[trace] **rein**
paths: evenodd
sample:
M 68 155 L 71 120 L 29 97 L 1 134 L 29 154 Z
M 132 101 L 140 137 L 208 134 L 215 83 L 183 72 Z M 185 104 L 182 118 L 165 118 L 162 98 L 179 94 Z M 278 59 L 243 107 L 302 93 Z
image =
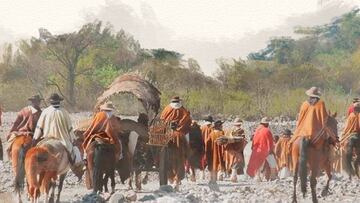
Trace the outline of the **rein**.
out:
M 313 140 L 312 138 L 311 144 L 315 144 L 324 134 L 325 131 L 328 135 L 328 137 L 331 137 L 336 140 L 336 135 L 334 135 L 334 133 L 330 130 L 328 128 L 328 120 L 327 118 L 326 124 L 324 126 L 314 138 Z

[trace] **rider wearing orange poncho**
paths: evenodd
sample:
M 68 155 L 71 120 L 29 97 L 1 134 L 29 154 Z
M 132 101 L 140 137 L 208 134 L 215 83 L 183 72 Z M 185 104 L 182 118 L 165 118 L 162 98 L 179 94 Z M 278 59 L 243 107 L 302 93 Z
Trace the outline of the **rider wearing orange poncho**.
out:
M 119 139 L 118 134 L 120 130 L 118 127 L 118 118 L 112 114 L 115 109 L 112 103 L 106 103 L 100 107 L 100 112 L 96 113 L 90 125 L 84 133 L 84 141 L 82 145 L 85 152 L 86 152 L 91 143 L 97 138 L 101 139 L 107 143 L 114 145 L 115 152 L 115 156 L 116 160 L 121 159 L 121 144 Z M 86 157 L 86 154 L 83 155 Z
M 269 128 L 269 124 L 270 120 L 266 117 L 261 120 L 259 127 L 256 130 L 253 137 L 252 146 L 252 151 L 247 169 L 247 174 L 251 177 L 253 177 L 260 171 L 266 160 L 273 171 L 276 167 L 276 163 L 275 159 L 272 154 L 273 154 L 274 144 L 273 136 Z
M 169 142 L 168 148 L 170 156 L 170 160 L 168 171 L 168 177 L 171 182 L 175 181 L 177 187 L 185 176 L 185 172 L 184 165 L 186 158 L 186 149 L 188 144 L 188 140 L 186 138 L 188 135 L 191 123 L 191 119 L 190 112 L 183 107 L 180 98 L 177 96 L 171 99 L 171 103 L 165 107 L 161 114 L 160 119 L 166 122 L 171 123 L 173 130 L 174 139 Z
M 324 101 L 320 100 L 321 93 L 317 87 L 313 87 L 306 91 L 306 93 L 309 97 L 309 99 L 303 103 L 300 109 L 295 132 L 294 131 L 294 136 L 292 140 L 294 140 L 300 136 L 304 136 L 310 138 L 316 137 L 324 127 L 326 123 L 328 116 L 325 105 Z
M 341 149 L 340 147 L 341 160 L 339 164 L 338 162 L 336 166 L 337 171 L 342 170 L 342 171 L 346 170 L 345 166 L 345 147 L 351 139 L 357 139 L 357 138 L 360 134 L 360 102 L 356 102 L 358 103 L 354 103 L 354 111 L 350 113 L 350 114 L 347 119 L 345 126 L 340 139 L 340 143 Z

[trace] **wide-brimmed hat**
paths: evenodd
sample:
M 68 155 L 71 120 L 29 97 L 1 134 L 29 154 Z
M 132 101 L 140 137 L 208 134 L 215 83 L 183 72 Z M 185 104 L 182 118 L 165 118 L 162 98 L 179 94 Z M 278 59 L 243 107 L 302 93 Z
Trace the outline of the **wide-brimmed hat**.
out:
M 262 124 L 269 124 L 270 120 L 268 117 L 263 117 L 260 122 Z
M 318 90 L 320 89 L 316 87 L 312 87 L 306 91 L 305 94 L 311 97 L 315 97 L 320 98 L 321 94 L 320 90 Z
M 242 125 L 243 121 L 239 118 L 235 118 L 233 122 L 232 121 L 232 125 L 237 126 Z
M 44 99 L 39 95 L 34 95 L 30 97 L 27 99 L 30 101 L 40 101 Z
M 181 100 L 179 96 L 175 96 L 171 98 L 171 102 L 180 102 Z
M 218 120 L 214 122 L 214 126 L 219 126 L 223 124 L 224 122 L 220 120 Z
M 287 129 L 283 130 L 282 134 L 285 135 L 289 136 L 293 135 L 293 134 L 290 129 Z
M 207 116 L 204 120 L 204 121 L 212 123 L 213 121 L 214 123 L 214 120 L 212 116 L 211 115 Z
M 357 108 L 360 107 L 360 102 L 357 102 L 353 104 L 355 108 L 356 106 Z
M 354 97 L 356 98 L 353 98 L 353 103 L 360 102 L 360 99 L 358 97 Z
M 53 93 L 49 98 L 49 102 L 52 103 L 58 103 L 64 100 L 59 94 L 55 93 Z
M 114 111 L 115 109 L 115 108 L 112 102 L 106 102 L 108 103 L 104 103 L 104 104 L 100 106 L 100 110 L 103 111 Z

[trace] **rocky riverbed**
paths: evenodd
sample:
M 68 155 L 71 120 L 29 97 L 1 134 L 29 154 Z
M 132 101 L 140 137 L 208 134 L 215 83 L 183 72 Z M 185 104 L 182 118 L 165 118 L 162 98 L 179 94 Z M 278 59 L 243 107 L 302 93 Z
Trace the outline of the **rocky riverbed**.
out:
M 183 181 L 179 191 L 175 192 L 171 186 L 165 186 L 159 187 L 157 172 L 150 173 L 149 182 L 145 185 L 141 191 L 135 191 L 128 189 L 128 186 L 121 184 L 118 176 L 116 179 L 116 193 L 111 195 L 106 193 L 98 195 L 91 194 L 91 191 L 86 189 L 84 182 L 77 182 L 77 178 L 70 172 L 67 176 L 61 198 L 61 202 L 83 202 L 87 203 L 94 202 L 104 202 L 105 200 L 111 202 L 159 202 L 169 203 L 188 202 L 225 202 L 229 203 L 246 202 L 291 202 L 292 193 L 293 187 L 292 178 L 288 178 L 280 180 L 258 182 L 245 176 L 241 175 L 238 183 L 231 183 L 227 177 L 224 181 L 219 181 L 217 185 L 208 186 L 208 180 L 201 179 L 199 174 L 196 182 L 191 182 L 189 178 Z M 330 184 L 330 194 L 325 197 L 318 196 L 320 202 L 360 202 L 360 181 L 356 178 L 350 182 L 346 176 L 339 174 L 335 174 Z M 14 178 L 11 169 L 11 165 L 4 152 L 4 161 L 0 161 L 0 203 L 6 203 L 17 202 L 13 192 L 14 188 L 13 183 Z M 0 133 L 5 151 L 6 145 L 4 141 L 6 134 L 15 118 L 16 113 L 5 113 L 3 116 L 3 125 L 0 129 Z M 275 132 L 279 131 L 285 127 L 292 128 L 295 126 L 295 122 L 286 122 L 284 123 L 275 123 L 271 126 Z M 78 113 L 71 115 L 75 126 L 78 120 L 88 117 L 91 113 Z M 322 176 L 318 179 L 317 190 L 319 195 L 322 187 L 326 184 L 326 176 Z M 256 123 L 246 122 L 244 125 L 248 134 L 256 127 Z M 311 196 L 309 192 L 304 200 L 298 190 L 298 202 L 311 202 Z M 23 193 L 24 201 L 27 193 Z M 229 127 L 229 124 L 224 125 Z

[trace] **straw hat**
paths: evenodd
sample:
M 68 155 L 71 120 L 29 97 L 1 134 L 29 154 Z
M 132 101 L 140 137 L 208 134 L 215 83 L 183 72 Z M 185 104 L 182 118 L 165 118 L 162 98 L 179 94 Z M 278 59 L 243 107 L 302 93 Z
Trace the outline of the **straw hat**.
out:
M 239 118 L 235 118 L 233 122 L 233 125 L 236 126 L 242 125 L 243 121 Z
M 312 87 L 306 91 L 305 94 L 311 97 L 315 97 L 320 98 L 321 94 L 320 90 L 318 90 L 320 89 L 316 87 Z
M 180 102 L 181 100 L 179 96 L 174 96 L 173 98 L 172 96 L 171 102 Z
M 260 122 L 262 124 L 269 124 L 270 120 L 268 117 L 263 117 Z
M 113 102 L 108 102 L 100 106 L 100 110 L 103 111 L 114 111 L 115 109 L 115 108 L 112 103 Z

